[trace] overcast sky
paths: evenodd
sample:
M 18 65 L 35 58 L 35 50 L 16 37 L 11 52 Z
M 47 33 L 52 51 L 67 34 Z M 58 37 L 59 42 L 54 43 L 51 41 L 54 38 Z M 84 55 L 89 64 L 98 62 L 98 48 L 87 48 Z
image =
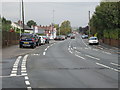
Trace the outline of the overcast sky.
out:
M 99 6 L 99 0 L 95 1 L 97 2 L 26 2 L 24 3 L 25 13 L 25 22 L 29 21 L 27 20 L 32 20 L 36 21 L 38 25 L 48 25 L 52 23 L 53 21 L 53 9 L 55 10 L 54 15 L 54 23 L 59 24 L 63 21 L 65 20 L 69 20 L 70 21 L 72 26 L 86 26 L 88 23 L 88 12 L 90 9 L 91 13 L 91 17 L 95 10 L 95 8 L 98 4 Z M 14 22 L 17 22 L 20 18 L 20 2 L 3 2 L 2 5 L 2 16 L 3 16 L 8 19 Z

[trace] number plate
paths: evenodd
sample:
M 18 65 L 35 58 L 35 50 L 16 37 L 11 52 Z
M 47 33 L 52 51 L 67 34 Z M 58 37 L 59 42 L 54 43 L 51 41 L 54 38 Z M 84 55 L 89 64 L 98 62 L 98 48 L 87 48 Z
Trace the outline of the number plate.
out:
M 24 42 L 24 44 L 29 44 L 29 42 Z

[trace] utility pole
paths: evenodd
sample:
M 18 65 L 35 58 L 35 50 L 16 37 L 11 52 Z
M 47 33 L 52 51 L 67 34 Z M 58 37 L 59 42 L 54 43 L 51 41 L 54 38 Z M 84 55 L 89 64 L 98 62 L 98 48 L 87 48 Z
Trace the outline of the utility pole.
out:
M 90 38 L 90 33 L 91 35 L 90 30 L 90 10 L 88 14 L 89 14 L 89 36 Z
M 60 35 L 60 24 L 59 26 L 59 37 Z
M 22 1 L 22 19 L 23 29 L 23 33 L 24 31 L 24 5 L 23 0 Z
M 53 8 L 53 16 L 52 27 L 52 35 L 54 39 L 54 30 L 53 32 L 54 26 L 54 14 L 55 10 Z
M 20 27 L 22 26 L 21 23 L 22 19 L 21 8 L 21 0 L 20 1 Z M 20 29 L 20 37 L 21 35 L 21 28 Z

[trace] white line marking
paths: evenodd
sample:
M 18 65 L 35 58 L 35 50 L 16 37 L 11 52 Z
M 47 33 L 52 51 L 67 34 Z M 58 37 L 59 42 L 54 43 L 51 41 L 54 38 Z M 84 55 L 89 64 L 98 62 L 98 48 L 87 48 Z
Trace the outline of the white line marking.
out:
M 43 52 L 43 55 L 47 54 L 45 53 L 47 52 Z
M 70 49 L 73 50 L 73 48 Z
M 13 68 L 17 68 L 18 66 L 19 65 L 14 65 Z
M 120 66 L 119 64 L 111 62 L 110 64 L 117 66 Z
M 13 68 L 12 71 L 17 71 L 17 68 Z
M 105 53 L 111 55 L 111 54 L 112 53 L 108 52 L 103 51 L 103 53 Z
M 26 73 L 27 71 L 26 70 L 22 70 L 21 73 Z
M 22 67 L 21 65 L 21 68 L 25 68 L 27 67 L 23 65 Z
M 26 66 L 25 68 L 21 68 L 21 70 L 26 70 Z
M 11 72 L 12 74 L 15 73 L 16 75 L 17 71 L 13 71 Z
M 93 59 L 99 60 L 101 59 L 88 55 L 84 55 Z
M 32 88 L 31 87 L 27 87 L 27 90 L 32 90 Z
M 82 52 L 74 51 L 77 53 L 81 53 Z
M 28 80 L 29 79 L 28 76 L 25 76 L 25 80 Z
M 47 51 L 47 48 L 44 50 Z
M 7 78 L 12 77 L 16 77 L 25 76 L 23 75 L 13 75 L 13 74 L 9 76 L 0 76 L 0 78 Z
M 9 76 L 16 76 L 18 74 L 12 74 Z
M 25 81 L 26 85 L 30 85 L 30 82 L 29 81 Z
M 85 60 L 85 58 L 80 56 L 76 54 L 74 55 L 80 58 Z
M 104 67 L 115 71 L 120 72 L 120 70 L 115 69 L 108 66 L 100 63 L 96 63 L 96 64 Z
M 73 47 L 73 49 L 76 49 L 76 47 Z
M 47 46 L 48 49 L 50 46 Z
M 74 52 L 70 51 L 68 52 L 72 53 Z
M 22 75 L 27 75 L 27 73 L 22 73 Z

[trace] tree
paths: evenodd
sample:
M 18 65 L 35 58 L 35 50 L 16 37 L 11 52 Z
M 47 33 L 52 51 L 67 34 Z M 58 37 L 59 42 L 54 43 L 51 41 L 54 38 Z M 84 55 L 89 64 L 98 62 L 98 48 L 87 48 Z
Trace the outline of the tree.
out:
M 27 26 L 31 27 L 32 25 L 35 26 L 37 25 L 35 21 L 31 20 L 30 19 L 27 23 Z
M 98 35 L 101 39 L 103 36 L 108 38 L 108 33 L 109 34 L 113 34 L 112 33 L 116 32 L 116 28 L 118 30 L 120 30 L 120 23 L 119 25 L 120 20 L 120 16 L 119 13 L 120 15 L 120 10 L 119 5 L 120 7 L 120 2 L 101 2 L 99 6 L 96 7 L 95 12 L 90 21 L 91 33 L 96 34 L 94 33 L 98 33 Z M 115 37 L 113 35 L 109 35 L 109 36 L 113 36 L 113 37 L 109 37 L 109 38 L 113 38 Z
M 71 28 L 70 20 L 69 22 L 68 20 L 63 22 L 62 23 L 60 27 L 60 33 L 64 35 L 65 35 L 71 32 L 72 29 Z
M 11 21 L 10 20 L 6 20 L 6 18 L 2 17 L 2 30 L 7 31 L 9 31 L 11 27 Z

